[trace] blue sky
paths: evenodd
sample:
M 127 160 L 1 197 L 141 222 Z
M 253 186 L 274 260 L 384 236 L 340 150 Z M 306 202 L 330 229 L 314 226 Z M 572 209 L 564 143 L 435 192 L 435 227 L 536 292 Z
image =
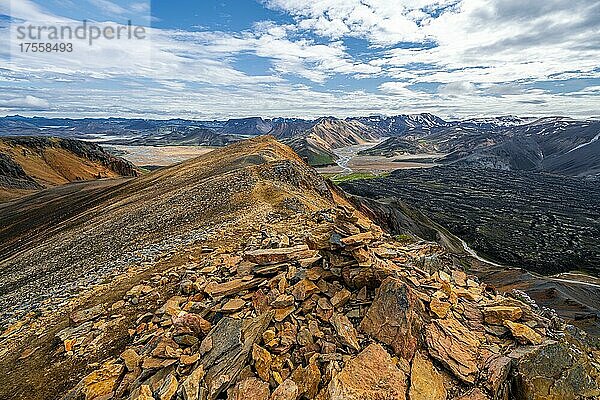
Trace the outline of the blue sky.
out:
M 430 112 L 446 117 L 505 115 L 563 115 L 581 117 L 600 116 L 600 3 L 594 0 L 567 2 L 560 0 L 351 0 L 258 0 L 184 1 L 102 0 L 0 0 L 0 115 L 14 114 L 79 117 L 108 116 L 211 119 L 257 115 L 267 117 L 282 116 L 309 117 Z M 101 37 L 90 47 L 85 40 L 72 39 L 73 53 L 34 54 L 21 52 L 18 26 L 78 26 L 84 20 L 102 29 L 131 21 L 147 30 L 144 40 L 109 40 Z

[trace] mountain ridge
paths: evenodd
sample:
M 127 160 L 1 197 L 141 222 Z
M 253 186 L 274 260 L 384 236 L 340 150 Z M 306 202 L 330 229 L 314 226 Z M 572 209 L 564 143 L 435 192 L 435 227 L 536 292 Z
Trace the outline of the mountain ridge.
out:
M 562 399 L 594 398 L 600 395 L 600 367 L 594 361 L 600 353 L 579 331 L 517 292 L 503 294 L 461 270 L 462 256 L 449 253 L 435 243 L 392 237 L 350 203 L 343 193 L 324 179 L 288 147 L 269 137 L 257 137 L 222 148 L 175 166 L 122 182 L 105 181 L 108 187 L 82 195 L 82 206 L 70 215 L 55 214 L 55 230 L 32 236 L 48 214 L 69 205 L 74 197 L 63 193 L 75 186 L 52 188 L 39 193 L 44 200 L 32 205 L 33 197 L 0 207 L 0 222 L 8 217 L 28 221 L 31 231 L 17 231 L 14 225 L 0 224 L 0 249 L 7 248 L 7 237 L 31 237 L 28 246 L 11 241 L 12 255 L 0 261 L 0 306 L 4 331 L 0 335 L 0 397 L 15 399 L 99 399 L 103 398 L 212 400 L 219 398 L 362 399 L 366 398 L 431 399 L 501 398 L 535 399 L 542 393 Z M 85 182 L 80 189 L 99 182 Z M 53 201 L 58 207 L 43 208 Z

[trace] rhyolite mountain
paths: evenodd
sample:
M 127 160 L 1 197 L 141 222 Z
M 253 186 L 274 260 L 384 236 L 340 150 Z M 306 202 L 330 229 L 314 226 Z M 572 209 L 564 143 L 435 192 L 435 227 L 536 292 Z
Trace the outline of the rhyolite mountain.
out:
M 256 135 L 270 134 L 288 144 L 306 160 L 316 165 L 333 164 L 336 158 L 333 150 L 344 146 L 390 138 L 377 146 L 362 153 L 366 155 L 394 156 L 400 154 L 436 154 L 439 163 L 492 169 L 542 171 L 573 176 L 600 176 L 600 120 L 576 120 L 562 117 L 528 118 L 508 116 L 447 121 L 426 113 L 409 115 L 363 117 L 340 119 L 329 117 L 312 120 L 293 118 L 280 118 L 266 119 L 257 117 L 216 121 L 119 119 L 66 119 L 28 118 L 17 116 L 0 118 L 0 136 L 29 134 L 75 138 L 111 144 L 148 144 L 155 145 L 188 144 L 221 146 Z
M 136 178 L 90 182 L 53 188 L 0 207 L 0 356 L 0 399 L 160 399 L 209 400 L 220 399 L 491 399 L 597 399 L 600 394 L 600 352 L 589 336 L 519 291 L 500 292 L 464 269 L 477 260 L 416 236 L 395 237 L 380 226 L 375 212 L 355 204 L 286 146 L 269 137 L 261 136 L 224 147 L 192 160 Z M 410 213 L 404 214 L 406 227 L 427 223 L 426 219 L 412 222 Z
M 515 119 L 499 119 L 471 120 L 448 122 L 424 127 L 420 126 L 408 129 L 380 144 L 363 152 L 362 154 L 389 156 L 400 154 L 445 154 L 437 159 L 439 164 L 506 170 L 520 170 L 546 172 L 574 176 L 600 176 L 600 120 L 577 120 L 566 118 Z
M 96 144 L 77 140 L 61 138 L 50 138 L 37 136 L 25 137 L 0 137 L 0 201 L 9 200 L 34 191 L 54 186 L 73 182 L 97 179 L 122 177 L 138 175 L 138 170 L 133 164 L 119 157 L 113 156 Z

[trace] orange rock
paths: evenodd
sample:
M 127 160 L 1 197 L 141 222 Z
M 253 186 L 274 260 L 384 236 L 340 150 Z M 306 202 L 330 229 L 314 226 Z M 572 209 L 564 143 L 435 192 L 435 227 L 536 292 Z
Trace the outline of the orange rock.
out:
M 83 379 L 83 391 L 86 400 L 93 400 L 103 398 L 109 398 L 108 396 L 112 395 L 117 382 L 123 371 L 124 367 L 123 365 L 111 363 L 107 363 L 101 368 L 92 372 Z
M 270 395 L 269 384 L 261 381 L 258 379 L 252 377 L 241 381 L 234 389 L 231 396 L 233 400 L 268 400 Z
M 360 244 L 367 244 L 375 239 L 375 237 L 371 231 L 361 233 L 343 238 L 341 239 L 341 243 L 346 246 L 352 246 Z
M 243 308 L 246 304 L 244 300 L 237 298 L 230 300 L 224 304 L 221 310 L 221 311 L 225 313 L 229 313 L 236 312 Z
M 296 400 L 298 396 L 298 387 L 294 381 L 290 379 L 286 379 L 282 384 L 278 386 L 272 394 L 269 400 Z
M 356 351 L 360 351 L 360 346 L 357 339 L 357 334 L 356 330 L 352 324 L 346 316 L 342 314 L 334 313 L 330 320 L 335 329 L 337 334 L 343 343 Z
M 158 392 L 158 400 L 173 400 L 176 393 L 179 385 L 177 379 L 172 375 L 174 374 L 169 374 L 163 381 L 157 392 Z
M 377 290 L 375 298 L 365 317 L 360 324 L 360 330 L 391 346 L 397 354 L 408 360 L 412 359 L 418 343 L 418 339 L 421 335 L 422 322 L 419 314 L 424 312 L 423 305 L 411 288 L 398 279 L 389 277 L 385 279 Z
M 480 338 L 476 333 L 469 330 L 458 321 L 454 319 L 436 319 L 426 329 L 426 339 L 430 355 L 439 361 L 456 375 L 460 379 L 468 383 L 474 383 L 477 375 L 479 371 L 477 361 L 477 356 L 481 342 L 485 338 Z
M 447 396 L 443 378 L 426 355 L 417 353 L 413 359 L 411 366 L 409 400 L 445 400 Z
M 254 365 L 257 372 L 260 378 L 265 382 L 269 382 L 271 374 L 272 356 L 267 350 L 254 343 L 252 351 L 252 357 L 254 361 Z
M 224 283 L 220 283 L 212 282 L 207 285 L 204 290 L 208 294 L 212 297 L 218 297 L 231 295 L 233 294 L 237 294 L 242 291 L 252 288 L 256 286 L 263 281 L 261 278 L 247 280 L 245 279 L 234 279 Z
M 139 367 L 140 357 L 135 350 L 131 349 L 126 349 L 120 356 L 120 357 L 125 363 L 126 367 L 128 371 L 133 371 Z
M 66 339 L 68 340 L 64 340 L 64 343 L 65 351 L 68 352 L 72 351 L 77 339 Z
M 347 362 L 343 369 L 331 380 L 327 388 L 330 400 L 405 400 L 407 388 L 406 376 L 397 366 L 385 349 L 378 344 L 372 344 L 367 347 L 356 357 Z
M 182 355 L 180 358 L 180 363 L 184 365 L 191 365 L 195 363 L 199 358 L 199 354 L 195 354 L 193 355 Z
M 538 345 L 543 343 L 543 337 L 533 329 L 525 325 L 505 320 L 503 325 L 508 328 L 513 336 L 518 341 L 523 344 L 531 344 Z
M 307 245 L 302 245 L 298 246 L 272 249 L 262 249 L 246 252 L 244 256 L 246 260 L 260 265 L 269 264 L 274 264 L 304 259 L 314 258 L 318 252 L 309 249 Z
M 484 318 L 486 323 L 496 325 L 502 325 L 504 320 L 512 321 L 516 321 L 520 319 L 523 314 L 522 309 L 518 307 L 506 306 L 493 306 L 491 307 L 485 307 L 483 310 Z
M 450 310 L 452 305 L 450 303 L 440 300 L 436 297 L 432 298 L 432 299 L 430 303 L 430 308 L 431 312 L 435 314 L 438 318 L 445 318 Z
M 300 366 L 296 368 L 292 374 L 292 378 L 297 385 L 299 390 L 299 395 L 312 400 L 317 395 L 321 378 L 321 373 L 319 368 L 316 363 L 316 355 L 310 359 L 309 364 L 305 367 Z
M 342 307 L 348 302 L 351 297 L 351 292 L 348 290 L 344 288 L 335 294 L 331 299 L 331 303 L 333 307 L 338 308 Z
M 282 322 L 288 316 L 295 311 L 295 306 L 291 306 L 289 307 L 275 310 L 274 319 L 278 322 Z
M 297 283 L 292 287 L 292 294 L 297 301 L 303 301 L 312 294 L 319 292 L 319 288 L 311 281 L 307 279 L 303 279 Z

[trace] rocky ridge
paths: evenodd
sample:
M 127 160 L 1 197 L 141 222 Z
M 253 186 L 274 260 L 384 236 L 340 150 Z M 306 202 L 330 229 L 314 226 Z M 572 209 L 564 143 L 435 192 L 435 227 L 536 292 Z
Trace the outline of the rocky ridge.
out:
M 327 184 L 285 147 L 268 138 L 258 138 L 202 157 L 179 167 L 145 177 L 134 185 L 149 194 L 167 182 L 180 190 L 192 184 L 203 185 L 204 191 L 194 191 L 196 197 L 208 191 L 207 179 L 214 180 L 218 189 L 235 178 L 236 188 L 224 201 L 238 204 L 240 219 L 232 219 L 230 207 L 216 213 L 212 197 L 203 214 L 224 215 L 229 225 L 220 225 L 198 244 L 186 244 L 170 256 L 140 272 L 133 267 L 86 294 L 89 302 L 77 301 L 63 307 L 69 319 L 53 325 L 52 316 L 30 313 L 0 334 L 0 355 L 5 360 L 0 369 L 0 397 L 37 399 L 54 398 L 95 400 L 124 398 L 154 400 L 237 398 L 270 399 L 592 399 L 600 397 L 600 352 L 588 344 L 585 335 L 518 292 L 503 294 L 461 270 L 461 259 L 430 242 L 397 240 L 351 206 L 339 191 Z M 163 200 L 154 195 L 136 226 L 151 219 Z M 180 205 L 167 196 L 163 203 L 182 213 L 195 207 L 182 200 Z M 125 186 L 120 194 L 134 210 L 149 200 L 134 202 Z M 260 193 L 241 203 L 239 197 L 249 191 Z M 101 225 L 106 226 L 117 217 L 107 214 Z M 203 228 L 208 220 L 189 214 Z
M 385 235 L 380 228 L 350 209 L 341 208 L 315 213 L 319 226 L 300 245 L 286 236 L 263 235 L 254 237 L 242 251 L 231 253 L 213 252 L 202 260 L 193 260 L 182 270 L 174 270 L 131 288 L 124 298 L 105 308 L 85 310 L 70 316 L 74 326 L 58 333 L 66 357 L 76 357 L 93 349 L 94 339 L 110 319 L 118 318 L 120 307 L 141 297 L 152 296 L 163 280 L 179 280 L 179 292 L 157 308 L 141 315 L 130 328 L 131 345 L 117 358 L 106 361 L 82 380 L 65 398 L 187 399 L 245 398 L 260 399 L 589 399 L 600 397 L 600 376 L 599 353 L 588 348 L 580 337 L 551 313 L 543 312 L 519 293 L 503 295 L 452 266 L 451 257 L 436 246 L 428 243 L 400 244 Z

